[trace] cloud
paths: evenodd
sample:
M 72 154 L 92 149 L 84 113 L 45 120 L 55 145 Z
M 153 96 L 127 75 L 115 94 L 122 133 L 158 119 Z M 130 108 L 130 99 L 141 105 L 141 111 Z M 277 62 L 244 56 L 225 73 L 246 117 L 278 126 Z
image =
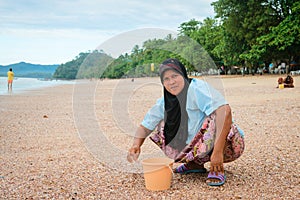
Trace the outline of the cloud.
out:
M 140 28 L 142 29 L 137 29 L 121 33 L 114 36 L 102 43 L 97 47 L 98 50 L 102 50 L 109 55 L 110 55 L 115 58 L 122 54 L 129 53 L 130 53 L 134 46 L 137 45 L 140 47 L 142 46 L 144 42 L 150 39 L 162 39 L 166 37 L 168 35 L 172 35 L 172 37 L 176 37 L 177 33 L 171 30 L 166 29 L 154 28 Z
M 208 1 L 199 1 L 199 3 L 192 2 L 186 3 L 182 1 L 169 1 L 171 0 L 163 1 L 158 0 L 146 1 L 129 0 L 131 1 L 115 0 L 106 1 L 100 0 L 87 1 L 79 0 L 75 1 L 63 0 L 43 1 L 33 0 L 29 0 L 22 3 L 19 1 L 11 1 L 2 5 L 1 14 L 1 21 L 2 27 L 11 26 L 19 26 L 33 28 L 37 27 L 50 28 L 60 28 L 105 29 L 113 29 L 117 27 L 123 29 L 127 27 L 133 28 L 137 25 L 146 24 L 159 27 L 166 26 L 177 26 L 181 23 L 192 18 L 203 18 L 212 14 L 212 9 Z
M 50 29 L 52 30 L 44 29 L 6 29 L 6 34 L 4 35 L 1 29 L 0 36 L 1 34 L 0 41 L 1 45 L 0 50 L 0 65 L 9 64 L 21 61 L 44 64 L 60 64 L 71 60 L 81 52 L 86 52 L 95 49 L 104 41 L 113 36 L 111 32 L 74 29 Z
M 25 55 L 30 61 L 39 54 L 38 49 L 40 47 L 36 42 L 40 42 L 49 47 L 44 52 L 49 56 L 42 56 L 34 60 L 42 60 L 41 57 L 51 63 L 50 56 L 53 63 L 57 63 L 55 59 L 61 57 L 68 52 L 77 52 L 73 57 L 79 53 L 88 49 L 91 50 L 106 40 L 120 33 L 136 29 L 147 28 L 159 28 L 177 31 L 181 23 L 188 21 L 193 18 L 201 21 L 207 17 L 213 17 L 213 9 L 209 4 L 214 0 L 195 1 L 191 1 L 187 3 L 179 0 L 167 0 L 163 1 L 159 0 L 130 0 L 126 1 L 122 0 L 95 0 L 91 1 L 79 0 L 17 0 L 13 1 L 7 0 L 2 0 L 0 3 L 0 40 L 1 44 L 0 51 L 1 55 L 0 62 L 7 63 L 15 61 L 7 58 L 13 56 L 16 61 Z M 3 52 L 11 52 L 9 56 L 3 55 Z M 27 48 L 26 54 L 20 49 Z M 64 52 L 59 52 L 59 49 L 64 49 Z M 69 54 L 64 61 L 69 58 Z

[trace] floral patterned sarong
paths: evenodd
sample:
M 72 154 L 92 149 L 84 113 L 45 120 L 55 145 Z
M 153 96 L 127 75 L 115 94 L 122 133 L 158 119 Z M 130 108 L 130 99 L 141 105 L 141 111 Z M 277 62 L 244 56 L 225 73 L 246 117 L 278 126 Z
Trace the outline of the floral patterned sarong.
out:
M 216 126 L 215 121 L 216 115 L 213 113 L 205 119 L 203 124 L 201 128 L 192 140 L 181 152 L 165 144 L 165 140 L 163 132 L 164 131 L 163 126 L 159 126 L 157 131 L 153 132 L 150 139 L 161 148 L 168 157 L 175 160 L 175 162 L 181 162 L 186 163 L 192 161 L 199 165 L 201 165 L 209 161 L 210 161 L 210 156 L 212 152 L 215 141 L 216 133 Z M 233 123 L 227 137 L 224 152 L 224 163 L 233 161 L 240 157 L 244 150 L 244 138 L 240 133 L 236 125 Z

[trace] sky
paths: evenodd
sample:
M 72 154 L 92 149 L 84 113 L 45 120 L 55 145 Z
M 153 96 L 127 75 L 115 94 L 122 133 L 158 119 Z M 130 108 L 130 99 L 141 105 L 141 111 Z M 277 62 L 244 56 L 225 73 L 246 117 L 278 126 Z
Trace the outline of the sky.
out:
M 151 38 L 163 38 L 169 33 L 176 34 L 181 23 L 194 19 L 201 21 L 208 17 L 214 17 L 214 11 L 211 3 L 217 0 L 195 0 L 191 1 L 173 0 L 61 0 L 0 0 L 0 65 L 6 65 L 21 62 L 21 61 L 36 64 L 61 64 L 72 60 L 81 52 L 86 52 L 101 48 L 105 53 L 107 48 L 112 46 L 117 53 L 123 53 L 134 46 L 124 48 L 120 47 L 126 45 L 128 46 Z M 109 51 L 108 54 L 114 54 Z

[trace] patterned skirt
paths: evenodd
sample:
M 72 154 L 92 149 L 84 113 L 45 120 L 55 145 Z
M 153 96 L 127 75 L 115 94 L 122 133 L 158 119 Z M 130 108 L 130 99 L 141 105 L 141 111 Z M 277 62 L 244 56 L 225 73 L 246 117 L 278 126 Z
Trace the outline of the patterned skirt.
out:
M 162 149 L 166 156 L 170 158 L 175 160 L 175 162 L 179 162 L 186 163 L 192 161 L 199 165 L 203 164 L 210 161 L 210 157 L 212 152 L 215 141 L 216 135 L 216 125 L 215 121 L 216 115 L 213 113 L 205 119 L 203 124 L 201 128 L 191 141 L 183 150 L 179 152 L 178 150 L 171 147 L 165 144 L 164 133 L 164 128 L 162 124 L 158 127 L 157 131 L 155 131 L 150 135 L 150 139 Z M 244 139 L 237 127 L 234 123 L 233 123 L 227 137 L 224 152 L 224 163 L 234 161 L 243 154 L 244 148 Z

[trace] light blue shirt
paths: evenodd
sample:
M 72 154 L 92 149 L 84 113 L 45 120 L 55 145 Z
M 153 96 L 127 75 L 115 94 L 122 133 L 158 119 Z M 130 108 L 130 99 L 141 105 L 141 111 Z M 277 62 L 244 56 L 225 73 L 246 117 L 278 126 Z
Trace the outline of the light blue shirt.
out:
M 210 86 L 207 82 L 197 79 L 192 79 L 188 89 L 187 96 L 187 100 L 186 107 L 188 115 L 188 137 L 186 143 L 188 144 L 194 137 L 200 129 L 203 123 L 204 119 L 218 108 L 223 105 L 227 104 L 227 103 L 223 96 L 217 90 Z M 150 130 L 154 130 L 160 121 L 164 119 L 164 97 L 160 97 L 157 101 L 155 105 L 148 111 L 143 120 L 141 125 Z

